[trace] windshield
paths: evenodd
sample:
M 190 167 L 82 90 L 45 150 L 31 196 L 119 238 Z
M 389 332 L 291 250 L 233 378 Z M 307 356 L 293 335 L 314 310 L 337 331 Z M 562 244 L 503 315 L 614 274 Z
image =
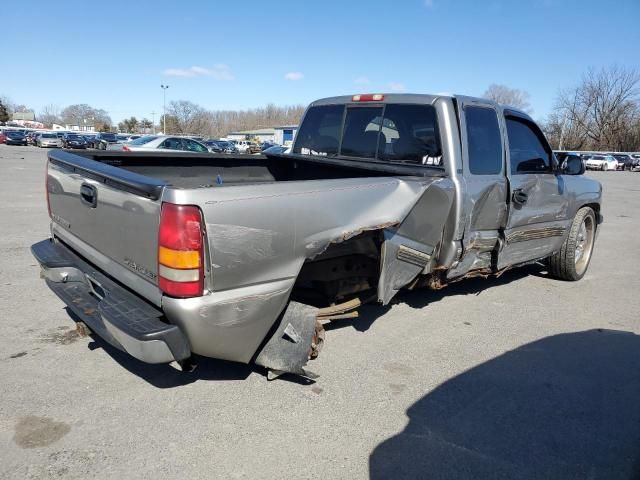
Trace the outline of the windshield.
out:
M 115 140 L 116 138 L 115 134 L 114 134 L 104 133 L 106 134 L 102 134 L 102 138 L 106 140 Z
M 67 138 L 69 139 L 78 140 L 76 139 L 80 139 L 82 138 L 78 135 L 67 135 Z
M 151 136 L 143 136 L 136 139 L 131 142 L 130 141 L 130 145 L 143 145 L 153 140 L 158 137 L 154 136 L 150 135 Z
M 440 143 L 435 110 L 431 105 L 413 104 L 360 104 L 356 105 L 332 105 L 311 107 L 306 114 L 297 137 L 293 152 L 305 155 L 336 157 L 351 157 L 372 159 L 388 162 L 397 162 L 435 166 L 442 166 Z
M 590 157 L 592 158 L 590 159 L 595 160 L 604 160 L 604 157 L 602 156 L 595 155 Z
M 57 138 L 57 136 L 53 134 L 47 133 L 45 134 L 41 134 L 42 138 Z

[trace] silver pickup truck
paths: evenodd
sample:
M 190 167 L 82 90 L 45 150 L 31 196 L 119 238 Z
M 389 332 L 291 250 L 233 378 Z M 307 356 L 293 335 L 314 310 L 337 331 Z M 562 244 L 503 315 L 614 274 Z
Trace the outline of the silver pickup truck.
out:
M 31 246 L 48 285 L 95 334 L 142 361 L 151 363 L 178 362 L 185 368 L 193 365 L 193 354 L 240 362 L 254 362 L 277 374 L 290 371 L 304 376 L 306 362 L 317 355 L 324 341 L 323 323 L 357 315 L 357 306 L 373 300 L 387 305 L 402 288 L 437 287 L 471 276 L 496 275 L 512 267 L 538 261 L 547 262 L 550 273 L 563 280 L 580 280 L 588 267 L 601 217 L 601 184 L 585 177 L 582 159 L 569 156 L 559 165 L 540 129 L 527 114 L 485 100 L 459 96 L 398 94 L 378 94 L 328 98 L 313 102 L 306 111 L 291 153 L 265 156 L 196 154 L 49 151 L 46 181 L 47 198 L 51 221 L 51 238 Z

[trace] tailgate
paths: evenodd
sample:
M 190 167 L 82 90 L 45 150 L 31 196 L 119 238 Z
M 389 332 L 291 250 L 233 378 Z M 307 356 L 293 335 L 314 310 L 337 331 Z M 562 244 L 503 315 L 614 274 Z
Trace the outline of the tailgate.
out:
M 53 233 L 71 246 L 79 253 L 129 287 L 153 301 L 160 297 L 156 294 L 149 298 L 149 291 L 157 291 L 157 265 L 158 233 L 162 193 L 164 182 L 137 174 L 63 151 L 50 151 L 47 169 L 47 188 L 53 225 Z

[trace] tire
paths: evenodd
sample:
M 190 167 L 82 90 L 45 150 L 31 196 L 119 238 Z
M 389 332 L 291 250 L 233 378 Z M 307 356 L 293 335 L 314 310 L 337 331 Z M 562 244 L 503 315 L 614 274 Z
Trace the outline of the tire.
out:
M 602 171 L 606 171 L 608 170 L 608 166 L 606 163 L 602 165 Z
M 569 233 L 565 241 L 560 250 L 548 258 L 549 273 L 559 279 L 569 281 L 578 281 L 583 277 L 588 269 L 593 250 L 597 225 L 595 212 L 589 207 L 583 207 L 577 211 L 575 216 Z

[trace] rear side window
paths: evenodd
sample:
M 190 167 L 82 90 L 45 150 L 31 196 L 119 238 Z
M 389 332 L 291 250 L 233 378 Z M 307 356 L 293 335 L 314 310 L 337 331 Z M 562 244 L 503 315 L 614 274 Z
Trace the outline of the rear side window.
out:
M 338 150 L 344 109 L 344 105 L 332 105 L 328 106 L 320 106 L 310 108 L 305 116 L 299 132 L 293 152 L 308 155 L 335 156 L 338 154 Z
M 138 138 L 131 142 L 131 145 L 143 145 L 157 138 L 156 136 L 144 136 L 139 138 Z
M 207 148 L 201 144 L 193 140 L 187 139 L 183 139 L 183 149 L 189 151 L 195 152 L 204 153 L 208 152 Z
M 512 175 L 530 173 L 551 173 L 551 152 L 547 150 L 540 131 L 531 126 L 528 122 L 511 117 L 507 117 L 506 121 L 509 145 L 511 173 Z
M 496 111 L 490 108 L 468 106 L 464 108 L 467 133 L 468 155 L 469 171 L 475 175 L 489 175 L 500 174 L 502 170 L 503 156 L 501 135 Z
M 181 150 L 183 149 L 182 144 L 182 139 L 178 138 L 168 138 L 161 144 L 160 148 L 175 150 Z

